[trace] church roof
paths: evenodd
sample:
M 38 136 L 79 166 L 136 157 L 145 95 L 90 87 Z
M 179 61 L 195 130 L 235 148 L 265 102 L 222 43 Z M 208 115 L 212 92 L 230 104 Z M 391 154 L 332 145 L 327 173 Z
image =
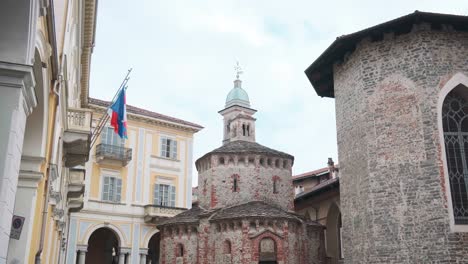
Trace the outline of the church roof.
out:
M 286 158 L 294 160 L 294 156 L 280 151 L 269 148 L 255 142 L 246 141 L 242 140 L 237 140 L 229 142 L 222 146 L 206 154 L 202 157 L 197 160 L 197 162 L 207 156 L 213 154 L 257 154 L 277 156 L 279 157 Z
M 228 94 L 226 98 L 225 108 L 227 108 L 234 105 L 238 105 L 249 108 L 250 104 L 249 97 L 247 93 L 241 86 L 242 81 L 238 79 L 234 81 L 234 87 Z
M 432 28 L 437 29 L 442 28 L 444 24 L 452 26 L 455 30 L 468 31 L 468 16 L 463 16 L 415 11 L 415 12 L 360 31 L 351 34 L 340 36 L 304 71 L 319 96 L 326 97 L 334 97 L 333 68 L 334 63 L 342 60 L 345 54 L 353 52 L 359 42 L 368 37 L 375 41 L 383 38 L 383 34 L 392 32 L 396 35 L 401 35 L 411 32 L 413 25 L 421 23 L 430 23 Z
M 300 221 L 300 217 L 293 213 L 288 212 L 262 201 L 252 201 L 247 203 L 233 206 L 221 209 L 213 215 L 210 219 L 210 221 L 222 220 L 227 219 L 234 219 L 250 217 L 257 217 L 276 218 L 296 220 Z

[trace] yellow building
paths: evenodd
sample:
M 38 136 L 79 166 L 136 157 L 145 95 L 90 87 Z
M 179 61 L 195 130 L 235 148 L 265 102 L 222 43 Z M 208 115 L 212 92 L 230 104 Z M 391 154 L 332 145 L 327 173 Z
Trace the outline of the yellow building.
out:
M 191 207 L 192 194 L 193 134 L 203 128 L 199 125 L 132 106 L 127 106 L 128 120 L 128 139 L 121 140 L 109 125 L 104 128 L 99 139 L 91 151 L 90 158 L 85 167 L 86 171 L 84 207 L 81 211 L 71 214 L 68 244 L 67 263 L 111 263 L 112 258 L 119 263 L 146 263 L 157 263 L 159 248 L 158 231 L 155 226 L 161 219 L 172 216 Z M 88 106 L 93 112 L 93 127 L 101 117 L 105 112 L 110 103 L 89 97 Z
M 83 102 L 82 95 L 87 95 L 91 52 L 94 45 L 94 37 L 96 18 L 96 0 L 61 0 L 51 1 L 23 0 L 21 1 L 3 1 L 0 5 L 0 33 L 2 37 L 0 44 L 0 120 L 0 206 L 0 263 L 64 263 L 65 257 L 69 213 L 80 210 L 83 204 L 85 170 L 81 168 L 89 158 L 89 138 L 91 134 L 91 110 L 81 108 Z

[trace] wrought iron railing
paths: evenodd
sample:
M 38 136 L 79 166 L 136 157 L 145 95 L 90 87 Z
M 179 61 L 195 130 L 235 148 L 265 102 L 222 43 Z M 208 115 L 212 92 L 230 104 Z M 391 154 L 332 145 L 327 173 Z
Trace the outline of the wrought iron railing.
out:
M 128 162 L 132 159 L 132 149 L 114 145 L 108 144 L 100 144 L 96 146 L 96 155 L 97 157 L 106 158 L 110 159 L 123 161 Z

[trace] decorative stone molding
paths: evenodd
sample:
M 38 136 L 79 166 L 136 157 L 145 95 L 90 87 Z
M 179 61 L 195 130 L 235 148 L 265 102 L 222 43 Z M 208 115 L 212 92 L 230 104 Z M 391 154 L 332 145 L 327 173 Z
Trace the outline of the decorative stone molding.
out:
M 53 211 L 53 216 L 55 220 L 59 220 L 63 217 L 64 213 L 64 210 L 62 209 L 54 208 Z
M 33 71 L 33 67 L 28 65 L 13 64 L 2 62 L 0 62 L 0 86 L 2 86 L 21 89 L 24 99 L 23 105 L 26 115 L 28 115 L 32 113 L 33 108 L 37 106 L 37 101 L 35 92 L 34 88 L 35 84 Z
M 120 253 L 123 254 L 127 254 L 131 253 L 131 248 L 129 247 L 120 247 Z
M 88 245 L 77 245 L 77 250 L 81 252 L 87 252 Z

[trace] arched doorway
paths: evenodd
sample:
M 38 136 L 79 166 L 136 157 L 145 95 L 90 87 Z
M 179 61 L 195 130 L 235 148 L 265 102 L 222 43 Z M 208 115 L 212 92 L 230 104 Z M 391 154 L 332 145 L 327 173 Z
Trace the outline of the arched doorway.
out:
M 259 264 L 276 264 L 277 262 L 277 249 L 275 241 L 271 238 L 268 237 L 264 238 L 260 241 L 259 250 Z
M 88 251 L 86 255 L 86 264 L 118 264 L 119 250 L 119 241 L 117 235 L 111 229 L 103 227 L 98 229 L 93 232 L 88 241 Z
M 334 202 L 330 207 L 327 215 L 326 226 L 326 245 L 327 257 L 331 259 L 331 263 L 337 263 L 338 260 L 342 258 L 341 239 L 341 213 L 339 208 Z
M 151 238 L 148 245 L 148 256 L 146 260 L 146 263 L 149 264 L 159 264 L 160 248 L 160 233 L 158 232 L 159 233 L 155 233 Z

